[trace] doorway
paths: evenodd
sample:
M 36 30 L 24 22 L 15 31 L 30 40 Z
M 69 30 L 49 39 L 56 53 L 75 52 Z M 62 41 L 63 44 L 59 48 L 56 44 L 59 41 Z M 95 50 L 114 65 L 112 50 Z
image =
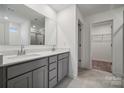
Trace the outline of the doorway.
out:
M 103 71 L 112 72 L 112 36 L 113 24 L 112 20 L 108 20 L 108 21 L 93 23 L 92 25 L 91 36 L 91 65 L 92 69 L 102 70 Z

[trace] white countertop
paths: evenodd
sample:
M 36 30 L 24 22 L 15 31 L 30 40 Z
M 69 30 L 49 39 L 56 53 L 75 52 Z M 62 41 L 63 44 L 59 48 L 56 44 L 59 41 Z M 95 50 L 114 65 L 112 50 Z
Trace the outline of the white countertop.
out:
M 24 62 L 37 59 L 40 58 L 42 58 L 54 55 L 59 54 L 66 52 L 69 52 L 69 49 L 58 49 L 54 51 L 45 51 L 32 53 L 28 53 L 28 54 L 20 56 L 15 55 L 7 56 L 3 56 L 3 64 L 0 65 L 1 66 L 5 66 L 15 64 L 22 62 Z

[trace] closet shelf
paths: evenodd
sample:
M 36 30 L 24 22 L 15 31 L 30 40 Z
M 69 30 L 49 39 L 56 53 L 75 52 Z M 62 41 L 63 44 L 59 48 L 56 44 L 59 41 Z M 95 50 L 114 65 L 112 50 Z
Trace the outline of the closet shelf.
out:
M 92 34 L 92 36 L 111 36 L 111 34 Z

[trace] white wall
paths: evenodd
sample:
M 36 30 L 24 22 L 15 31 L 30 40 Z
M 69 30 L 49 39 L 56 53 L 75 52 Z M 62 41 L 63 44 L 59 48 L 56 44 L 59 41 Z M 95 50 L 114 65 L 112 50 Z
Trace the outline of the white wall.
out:
M 112 10 L 111 10 L 97 14 L 96 15 L 90 16 L 86 18 L 87 22 L 89 25 L 86 25 L 89 27 L 85 30 L 90 31 L 90 26 L 93 22 L 94 23 L 100 22 L 108 20 L 113 20 L 113 43 L 112 41 L 113 45 L 113 54 L 112 52 L 113 56 L 112 54 L 113 60 L 112 58 L 113 62 L 112 69 L 113 74 L 120 76 L 122 76 L 123 72 L 123 31 L 122 27 L 123 21 L 123 12 L 124 8 L 120 8 Z M 91 60 L 88 62 L 89 65 Z M 90 49 L 89 46 L 87 50 Z M 89 44 L 90 46 L 90 42 L 88 42 Z M 89 55 L 91 54 L 87 55 L 87 56 L 91 56 Z
M 73 5 L 65 9 L 64 10 L 57 13 L 57 35 L 58 33 L 57 38 L 57 47 L 62 48 L 70 48 L 70 56 L 69 71 L 69 76 L 73 78 L 76 78 L 78 74 L 78 21 L 79 19 L 82 23 L 83 25 L 84 23 L 83 16 L 82 16 L 78 7 L 76 6 L 78 5 Z M 83 49 L 82 50 L 81 54 L 82 58 L 81 67 L 82 67 L 84 59 L 86 58 L 84 58 L 85 52 L 84 54 Z M 84 41 L 84 38 L 82 41 L 82 48 L 83 48 L 84 48 L 85 43 L 84 45 L 83 43 Z M 82 37 L 83 39 L 84 37 L 84 33 L 85 33 L 83 29 L 82 33 Z
M 45 18 L 45 45 L 56 45 L 57 41 L 56 43 L 57 39 L 56 41 L 57 33 L 56 31 L 58 30 L 56 30 L 57 28 L 56 22 L 48 18 Z
M 57 35 L 58 33 L 57 38 L 57 47 L 62 48 L 70 48 L 70 55 L 69 70 L 69 76 L 73 78 L 75 78 L 77 75 L 77 67 L 78 61 L 77 57 L 78 59 L 77 50 L 77 39 L 75 38 L 77 38 L 76 34 L 77 36 L 76 29 L 77 31 L 76 24 L 76 5 L 73 5 L 57 13 Z
M 112 31 L 111 27 L 111 23 L 107 24 L 109 23 L 102 24 L 98 23 L 98 25 L 96 25 L 92 26 L 91 33 L 91 50 L 92 60 L 98 60 L 108 62 L 112 62 L 112 53 L 111 48 L 112 50 L 111 43 L 111 31 Z

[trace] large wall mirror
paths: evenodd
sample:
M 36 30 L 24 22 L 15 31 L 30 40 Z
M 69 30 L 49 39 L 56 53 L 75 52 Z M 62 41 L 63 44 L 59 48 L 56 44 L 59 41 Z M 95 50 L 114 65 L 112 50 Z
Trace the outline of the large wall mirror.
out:
M 33 10 L 22 4 L 15 4 L 17 5 L 11 4 L 1 4 L 0 7 L 0 45 L 56 45 L 56 22 L 53 20 Z

